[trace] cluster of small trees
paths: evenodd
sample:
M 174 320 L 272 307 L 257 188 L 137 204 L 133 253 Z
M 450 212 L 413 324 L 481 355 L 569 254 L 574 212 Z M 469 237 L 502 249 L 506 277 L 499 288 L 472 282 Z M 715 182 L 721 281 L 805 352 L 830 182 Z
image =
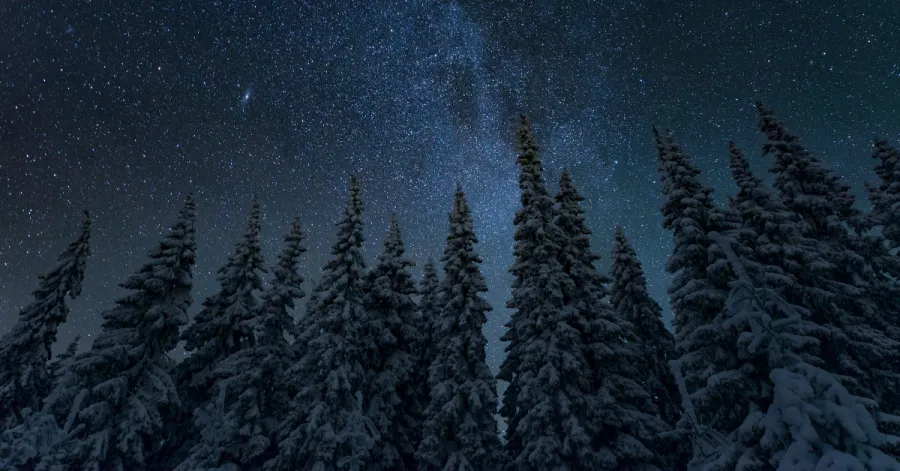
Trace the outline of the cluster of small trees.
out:
M 663 326 L 660 307 L 649 295 L 640 261 L 621 228 L 615 230 L 611 271 L 600 272 L 573 177 L 563 170 L 556 195 L 550 193 L 531 125 L 522 117 L 518 162 L 521 205 L 515 216 L 515 258 L 505 356 L 496 379 L 486 364 L 483 328 L 489 311 L 470 209 L 460 186 L 456 189 L 440 275 L 430 260 L 419 283 L 414 282 L 397 219 L 393 217 L 381 254 L 370 270 L 363 259 L 362 191 L 354 178 L 330 259 L 318 284 L 306 294 L 300 267 L 305 250 L 300 220 L 295 220 L 267 280 L 260 245 L 260 205 L 254 200 L 245 232 L 218 276 L 219 288 L 192 319 L 188 317 L 196 252 L 193 197 L 187 197 L 177 220 L 140 269 L 120 285 L 129 292 L 103 313 L 102 329 L 89 350 L 77 354 L 75 344 L 53 360 L 50 353 L 59 326 L 67 319 L 66 297 L 78 297 L 89 253 L 90 218 L 38 287 L 12 331 L 0 339 L 0 469 L 163 470 L 659 470 L 900 470 L 900 417 L 900 321 L 897 248 L 900 244 L 900 152 L 876 140 L 878 185 L 868 187 L 873 210 L 858 212 L 848 187 L 792 135 L 770 111 L 759 104 L 761 130 L 768 136 L 763 153 L 773 155 L 774 189 L 752 174 L 744 153 L 730 144 L 731 170 L 739 190 L 724 208 L 716 205 L 688 155 L 669 133 L 654 131 L 665 203 L 661 211 L 676 243 L 666 269 L 674 275 L 669 291 L 674 314 L 674 336 Z M 177 365 L 168 355 L 183 340 L 189 356 Z M 291 312 L 305 296 L 305 313 L 295 320 Z M 507 426 L 503 437 L 498 430 L 498 412 Z M 509 383 L 500 399 L 497 379 Z

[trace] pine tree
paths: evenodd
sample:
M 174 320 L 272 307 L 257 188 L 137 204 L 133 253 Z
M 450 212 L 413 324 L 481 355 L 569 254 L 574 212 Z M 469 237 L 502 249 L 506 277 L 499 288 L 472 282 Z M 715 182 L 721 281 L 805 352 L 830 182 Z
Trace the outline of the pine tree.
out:
M 12 427 L 21 419 L 20 413 L 25 407 L 37 411 L 53 382 L 53 377 L 47 368 L 52 355 L 51 348 L 56 339 L 59 326 L 66 321 L 69 311 L 66 301 L 67 296 L 74 300 L 80 294 L 86 263 L 91 251 L 89 245 L 91 222 L 90 214 L 85 210 L 81 233 L 58 257 L 58 264 L 48 273 L 41 276 L 38 289 L 32 293 L 33 301 L 21 310 L 17 323 L 9 333 L 0 338 L 0 395 L 0 428 Z
M 866 400 L 853 395 L 845 388 L 834 374 L 818 366 L 823 363 L 817 355 L 819 339 L 827 330 L 804 319 L 806 315 L 772 289 L 760 286 L 751 274 L 761 270 L 752 268 L 755 263 L 738 257 L 725 236 L 714 233 L 710 235 L 724 249 L 736 276 L 726 305 L 729 318 L 726 324 L 742 330 L 739 343 L 742 355 L 760 360 L 754 365 L 770 379 L 768 403 L 748 416 L 743 428 L 732 441 L 731 452 L 740 458 L 726 469 L 755 470 L 787 469 L 794 470 L 900 470 L 900 463 L 881 452 L 878 448 L 898 444 L 898 438 L 879 433 L 876 419 L 867 408 Z M 752 437 L 740 437 L 749 433 Z
M 194 409 L 214 400 L 216 378 L 213 372 L 226 357 L 252 344 L 254 338 L 251 324 L 245 322 L 259 309 L 260 301 L 256 294 L 263 288 L 262 275 L 264 271 L 260 245 L 260 206 L 255 197 L 244 234 L 235 247 L 234 253 L 225 265 L 218 270 L 219 291 L 204 300 L 202 309 L 194 318 L 192 324 L 182 332 L 181 338 L 186 342 L 184 348 L 190 354 L 178 367 L 179 387 L 184 403 L 182 422 L 189 418 Z M 196 435 L 189 423 L 180 427 L 184 435 L 175 441 L 184 445 L 182 449 L 188 448 L 194 444 Z
M 495 415 L 498 404 L 496 382 L 486 362 L 486 340 L 482 331 L 491 307 L 479 294 L 487 291 L 486 283 L 479 269 L 481 259 L 474 250 L 477 239 L 474 231 L 471 211 L 462 190 L 458 185 L 450 218 L 450 229 L 442 261 L 444 265 L 444 278 L 441 283 L 441 307 L 436 334 L 438 339 L 437 350 L 430 369 L 429 382 L 432 394 L 424 415 L 423 438 L 417 453 L 420 471 L 470 471 L 498 469 L 502 452 Z
M 200 432 L 201 437 L 183 462 L 176 467 L 174 471 L 239 471 L 240 467 L 228 459 L 230 446 L 238 437 L 238 420 L 234 410 L 229 410 L 226 405 L 226 393 L 227 387 L 220 383 L 215 401 L 194 410 L 194 419 L 196 427 Z
M 344 459 L 352 456 L 356 459 L 371 459 L 370 451 L 359 449 L 359 438 L 356 434 L 342 433 L 357 408 L 356 394 L 365 388 L 368 377 L 366 369 L 367 354 L 374 350 L 374 341 L 366 336 L 365 328 L 368 323 L 364 302 L 365 265 L 362 253 L 362 204 L 360 188 L 355 178 L 351 178 L 348 201 L 338 228 L 337 241 L 332 249 L 332 258 L 325 266 L 322 279 L 312 294 L 313 302 L 308 308 L 304 329 L 297 341 L 305 347 L 303 356 L 289 373 L 292 383 L 304 385 L 292 401 L 290 410 L 279 426 L 279 455 L 267 464 L 270 469 L 327 471 L 340 469 Z
M 202 442 L 195 445 L 189 460 L 206 455 L 208 461 L 213 463 L 213 458 L 207 454 L 214 450 L 219 465 L 236 464 L 243 469 L 259 469 L 276 454 L 278 420 L 287 413 L 291 397 L 285 375 L 293 363 L 292 350 L 284 333 L 294 334 L 294 321 L 289 311 L 304 294 L 302 289 L 303 277 L 297 272 L 301 256 L 306 250 L 303 246 L 303 234 L 299 218 L 295 219 L 273 271 L 274 277 L 261 297 L 262 301 L 249 317 L 238 321 L 240 330 L 251 333 L 243 348 L 229 355 L 216 366 L 213 376 L 220 388 L 224 388 L 229 399 L 224 402 L 225 416 L 233 418 L 235 429 L 226 449 L 219 451 Z
M 563 287 L 563 295 L 566 307 L 575 310 L 586 325 L 577 326 L 585 345 L 589 368 L 588 377 L 590 381 L 589 398 L 593 403 L 589 411 L 590 434 L 597 461 L 588 468 L 615 467 L 622 469 L 653 469 L 666 463 L 667 445 L 658 436 L 671 427 L 663 422 L 649 392 L 635 379 L 641 376 L 641 353 L 634 334 L 635 328 L 628 319 L 617 315 L 609 302 L 608 278 L 594 266 L 600 256 L 591 250 L 590 236 L 580 204 L 583 198 L 579 193 L 568 171 L 561 173 L 559 192 L 556 197 L 556 223 L 561 235 L 559 258 L 565 274 L 573 281 Z
M 428 395 L 427 385 L 428 369 L 436 353 L 436 346 L 439 340 L 436 331 L 441 308 L 440 291 L 440 280 L 438 276 L 436 265 L 433 259 L 428 259 L 423 268 L 423 276 L 418 289 L 420 296 L 419 305 L 420 319 L 421 323 L 420 328 L 421 336 L 418 351 L 420 366 L 421 382 L 426 383 L 422 393 L 427 402 Z
M 776 176 L 774 184 L 784 205 L 799 218 L 799 231 L 805 237 L 815 241 L 817 251 L 830 266 L 815 273 L 816 282 L 831 296 L 817 301 L 810 320 L 830 331 L 822 340 L 821 354 L 825 369 L 838 375 L 853 394 L 883 402 L 881 391 L 887 391 L 899 384 L 897 374 L 883 368 L 899 362 L 900 343 L 889 338 L 883 329 L 889 323 L 876 301 L 880 298 L 878 277 L 871 264 L 861 252 L 866 245 L 850 228 L 862 226 L 862 214 L 852 206 L 854 199 L 848 186 L 832 171 L 801 145 L 798 138 L 789 132 L 771 110 L 758 103 L 761 130 L 768 136 L 763 151 L 774 156 L 774 162 L 770 170 Z
M 875 139 L 873 157 L 878 160 L 874 169 L 879 178 L 878 185 L 868 186 L 869 197 L 872 204 L 871 218 L 872 224 L 881 226 L 883 236 L 889 243 L 891 248 L 900 247 L 900 151 L 894 148 L 884 139 Z
M 366 390 L 366 414 L 374 423 L 380 439 L 375 441 L 371 461 L 364 469 L 379 470 L 415 470 L 414 455 L 419 441 L 421 418 L 424 406 L 417 381 L 418 361 L 415 350 L 421 343 L 419 311 L 412 297 L 417 292 L 409 268 L 415 264 L 407 258 L 397 219 L 394 214 L 378 263 L 369 274 L 365 302 L 370 321 L 367 329 L 377 348 L 370 358 L 372 376 Z
M 116 306 L 102 313 L 102 331 L 95 339 L 90 350 L 76 356 L 67 372 L 47 400 L 48 410 L 57 411 L 57 417 L 65 417 L 70 411 L 69 404 L 81 402 L 70 398 L 84 396 L 74 422 L 80 430 L 77 436 L 80 444 L 65 458 L 69 469 L 96 470 L 138 470 L 146 468 L 148 457 L 158 450 L 163 425 L 181 405 L 174 382 L 169 374 L 167 353 L 177 345 L 179 328 L 187 322 L 187 310 L 191 304 L 192 268 L 195 262 L 196 250 L 194 225 L 195 203 L 189 195 L 175 223 L 158 246 L 149 252 L 150 261 L 120 285 L 131 292 L 115 302 Z
M 633 328 L 633 340 L 639 351 L 639 356 L 633 365 L 637 374 L 634 378 L 652 398 L 660 418 L 672 429 L 681 417 L 681 401 L 674 380 L 668 367 L 669 360 L 675 359 L 674 338 L 662 321 L 662 307 L 649 295 L 643 269 L 634 249 L 621 227 L 617 226 L 615 232 L 611 271 L 612 284 L 610 289 L 612 307 L 617 316 L 628 321 Z
M 69 366 L 77 354 L 81 335 L 77 335 L 70 343 L 65 351 L 58 355 L 55 359 L 48 363 L 48 373 L 54 382 L 61 378 L 65 371 Z
M 867 185 L 872 208 L 869 215 L 870 226 L 881 226 L 881 236 L 869 233 L 865 237 L 867 249 L 864 255 L 880 273 L 871 292 L 875 294 L 880 310 L 886 321 L 886 334 L 893 340 L 900 343 L 900 285 L 895 281 L 900 278 L 897 248 L 900 247 L 900 164 L 900 152 L 891 146 L 884 139 L 875 139 L 873 158 L 877 159 L 875 171 L 881 181 L 876 185 Z M 881 382 L 876 392 L 881 399 L 882 410 L 899 417 L 900 415 L 900 362 L 896 362 L 889 378 L 893 379 Z M 900 434 L 900 423 L 893 423 L 889 430 L 895 434 Z M 894 450 L 894 457 L 900 457 L 900 450 Z
M 727 435 L 739 428 L 759 393 L 759 382 L 739 359 L 737 344 L 737 330 L 725 324 L 724 304 L 728 293 L 728 283 L 733 276 L 721 247 L 708 237 L 711 232 L 730 234 L 741 229 L 737 213 L 719 208 L 712 199 L 712 189 L 698 181 L 700 171 L 693 165 L 689 156 L 671 135 L 662 135 L 654 128 L 659 158 L 659 167 L 665 200 L 663 208 L 664 226 L 673 231 L 674 249 L 665 269 L 674 275 L 669 290 L 674 317 L 676 354 L 679 367 L 684 369 L 684 385 L 690 397 L 682 399 L 695 405 L 695 414 L 683 416 L 678 429 L 689 430 L 693 427 L 687 422 L 695 418 L 718 432 Z M 706 447 L 703 437 L 693 436 L 693 462 L 697 463 L 720 451 Z
M 598 462 L 592 448 L 589 424 L 591 380 L 589 354 L 583 333 L 588 329 L 589 320 L 583 317 L 584 313 L 566 299 L 565 295 L 574 292 L 573 280 L 566 272 L 561 262 L 561 245 L 565 236 L 556 224 L 554 202 L 545 185 L 542 165 L 529 122 L 523 115 L 519 135 L 521 153 L 518 158 L 520 169 L 519 183 L 522 207 L 517 211 L 514 221 L 516 226 L 514 254 L 516 259 L 510 271 L 513 275 L 512 297 L 507 306 L 514 310 L 502 340 L 509 342 L 498 378 L 509 382 L 500 412 L 508 424 L 506 449 L 510 461 L 506 464 L 509 469 L 593 468 Z

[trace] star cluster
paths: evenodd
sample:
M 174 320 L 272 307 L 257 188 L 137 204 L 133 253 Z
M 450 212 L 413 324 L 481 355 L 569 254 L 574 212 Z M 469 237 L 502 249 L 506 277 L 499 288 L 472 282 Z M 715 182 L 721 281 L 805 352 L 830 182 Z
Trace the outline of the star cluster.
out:
M 776 109 L 804 141 L 858 190 L 872 176 L 869 156 L 872 135 L 896 139 L 900 130 L 900 66 L 895 53 L 900 46 L 900 5 L 891 1 L 853 2 L 640 1 L 505 2 L 497 1 L 247 2 L 228 0 L 209 2 L 58 2 L 40 0 L 0 6 L 0 25 L 6 35 L 0 47 L 0 196 L 0 333 L 9 330 L 40 274 L 77 231 L 81 208 L 91 209 L 96 221 L 85 288 L 60 336 L 62 347 L 77 333 L 88 338 L 99 329 L 101 311 L 123 292 L 116 285 L 143 262 L 146 251 L 172 221 L 186 191 L 197 193 L 199 261 L 196 272 L 196 303 L 216 288 L 215 269 L 224 262 L 243 227 L 254 192 L 264 204 L 263 244 L 270 261 L 295 214 L 303 217 L 310 247 L 305 269 L 312 282 L 327 258 L 351 173 L 358 175 L 364 188 L 368 261 L 373 262 L 393 211 L 399 215 L 411 254 L 419 263 L 441 254 L 454 185 L 462 182 L 473 207 L 493 312 L 487 330 L 491 364 L 499 364 L 512 257 L 512 217 L 518 205 L 514 141 L 518 112 L 528 113 L 534 122 L 551 184 L 568 167 L 585 196 L 596 249 L 606 257 L 614 225 L 621 224 L 632 238 L 648 272 L 654 297 L 666 304 L 664 264 L 671 238 L 662 228 L 651 124 L 673 128 L 716 189 L 720 202 L 733 189 L 728 177 L 726 142 L 732 138 L 754 156 L 760 144 L 752 103 L 759 98 Z M 754 163 L 761 172 L 767 165 L 758 157 Z

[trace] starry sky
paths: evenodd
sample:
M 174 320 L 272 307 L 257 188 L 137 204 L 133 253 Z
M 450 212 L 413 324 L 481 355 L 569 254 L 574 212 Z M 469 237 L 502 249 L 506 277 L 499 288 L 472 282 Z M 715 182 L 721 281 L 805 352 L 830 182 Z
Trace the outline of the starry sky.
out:
M 304 273 L 314 282 L 329 253 L 351 173 L 358 175 L 364 188 L 367 262 L 374 263 L 393 211 L 400 217 L 410 255 L 420 263 L 441 255 L 455 183 L 462 182 L 473 208 L 493 311 L 487 328 L 489 363 L 499 365 L 512 259 L 513 214 L 519 205 L 514 140 L 519 112 L 532 117 L 552 188 L 562 168 L 569 168 L 586 199 L 587 218 L 605 267 L 615 224 L 624 226 L 644 263 L 654 297 L 666 306 L 664 262 L 671 247 L 671 235 L 662 229 L 652 123 L 674 130 L 723 202 L 733 190 L 727 167 L 727 141 L 733 139 L 753 157 L 762 146 L 752 105 L 758 98 L 774 109 L 807 145 L 859 190 L 871 178 L 871 138 L 877 134 L 897 142 L 900 135 L 900 4 L 894 0 L 847 2 L 833 0 L 551 1 L 264 1 L 34 1 L 0 3 L 0 196 L 0 333 L 10 329 L 38 279 L 78 230 L 83 207 L 94 212 L 93 250 L 82 294 L 60 332 L 59 349 L 80 333 L 85 347 L 100 325 L 100 313 L 124 292 L 117 285 L 144 262 L 146 253 L 173 220 L 186 192 L 197 193 L 199 258 L 195 281 L 195 307 L 216 289 L 215 270 L 223 264 L 244 227 L 254 191 L 263 204 L 263 245 L 271 262 L 295 214 L 303 217 L 309 241 Z M 768 164 L 758 156 L 752 163 L 761 172 Z

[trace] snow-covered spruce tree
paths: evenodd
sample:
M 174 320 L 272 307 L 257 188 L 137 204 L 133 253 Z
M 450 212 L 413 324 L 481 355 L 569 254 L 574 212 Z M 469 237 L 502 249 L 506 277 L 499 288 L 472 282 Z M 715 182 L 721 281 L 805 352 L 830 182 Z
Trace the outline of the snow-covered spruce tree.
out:
M 79 343 L 81 339 L 81 335 L 77 335 L 70 343 L 65 351 L 61 353 L 53 360 L 48 365 L 48 372 L 55 383 L 60 378 L 68 368 L 69 364 L 73 361 L 77 353 L 79 347 Z
M 179 428 L 183 435 L 173 441 L 182 444 L 182 451 L 196 443 L 191 416 L 194 409 L 214 400 L 216 378 L 213 373 L 218 365 L 229 355 L 249 346 L 254 342 L 252 327 L 246 321 L 259 309 L 260 301 L 257 294 L 263 287 L 262 275 L 264 271 L 260 243 L 260 206 L 255 197 L 245 231 L 226 264 L 218 270 L 219 291 L 204 300 L 202 309 L 193 319 L 192 323 L 182 332 L 181 337 L 185 342 L 185 350 L 190 354 L 177 368 L 179 390 L 184 403 L 182 423 Z
M 58 257 L 58 264 L 47 274 L 40 276 L 38 289 L 32 293 L 33 301 L 23 308 L 13 329 L 0 339 L 0 395 L 0 428 L 12 427 L 20 419 L 19 414 L 23 408 L 40 409 L 42 401 L 52 386 L 53 378 L 48 371 L 48 363 L 51 358 L 51 348 L 56 339 L 59 326 L 66 321 L 69 311 L 65 297 L 75 298 L 80 294 L 87 260 L 90 255 L 89 243 L 92 219 L 86 210 L 80 234 Z
M 867 407 L 865 399 L 852 395 L 834 374 L 820 367 L 824 362 L 818 357 L 819 335 L 813 336 L 815 330 L 827 330 L 804 319 L 807 315 L 798 311 L 775 290 L 760 285 L 750 274 L 754 262 L 738 257 L 731 247 L 732 241 L 716 232 L 710 235 L 725 251 L 736 277 L 726 304 L 729 318 L 727 324 L 741 330 L 739 344 L 743 355 L 763 360 L 756 364 L 770 379 L 770 398 L 767 404 L 747 419 L 750 428 L 760 430 L 760 438 L 742 443 L 738 440 L 732 440 L 740 456 L 734 469 L 747 470 L 795 470 L 802 471 L 835 470 L 900 470 L 900 463 L 881 452 L 879 448 L 898 441 L 897 437 L 887 436 L 879 432 L 876 419 Z
M 674 248 L 665 268 L 674 275 L 669 290 L 674 319 L 676 352 L 690 401 L 696 406 L 696 419 L 727 435 L 739 427 L 759 392 L 759 382 L 738 358 L 736 329 L 725 326 L 724 305 L 728 292 L 727 284 L 733 276 L 721 248 L 707 236 L 711 231 L 729 233 L 740 229 L 740 219 L 734 212 L 718 208 L 711 197 L 713 190 L 698 180 L 700 172 L 692 163 L 690 157 L 670 135 L 662 135 L 654 128 L 659 158 L 659 167 L 665 200 L 662 210 L 665 227 L 673 231 Z M 694 441 L 693 461 L 702 460 L 707 454 L 718 452 L 701 446 L 702 442 Z M 690 429 L 687 416 L 683 416 L 678 427 L 683 430 Z
M 102 313 L 102 330 L 93 342 L 91 349 L 78 355 L 47 400 L 48 410 L 58 411 L 57 418 L 65 418 L 71 409 L 68 405 L 79 403 L 73 397 L 84 396 L 74 420 L 75 427 L 81 427 L 76 437 L 80 442 L 65 459 L 68 469 L 91 470 L 137 470 L 146 469 L 149 456 L 156 452 L 161 444 L 160 437 L 164 422 L 172 418 L 181 405 L 174 382 L 169 374 L 167 353 L 177 345 L 179 328 L 187 322 L 187 310 L 191 303 L 192 272 L 196 251 L 194 224 L 195 204 L 192 197 L 188 196 L 176 222 L 157 246 L 149 252 L 149 261 L 120 285 L 131 292 L 118 300 L 114 307 Z
M 860 251 L 866 248 L 862 240 L 848 228 L 861 226 L 862 214 L 852 206 L 854 198 L 849 188 L 840 178 L 800 144 L 798 138 L 789 132 L 771 110 L 758 103 L 761 129 L 768 137 L 762 151 L 775 157 L 770 171 L 776 175 L 774 184 L 785 206 L 799 217 L 800 232 L 804 237 L 815 240 L 817 250 L 832 269 L 810 273 L 824 290 L 832 294 L 827 303 L 820 303 L 811 310 L 811 320 L 829 330 L 829 334 L 822 339 L 821 354 L 825 369 L 837 374 L 852 393 L 883 403 L 882 391 L 887 391 L 899 384 L 897 374 L 885 369 L 883 365 L 897 364 L 900 344 L 884 333 L 894 306 L 887 309 L 879 303 L 881 283 L 869 260 Z
M 519 133 L 520 154 L 517 160 L 520 168 L 519 182 L 522 206 L 515 215 L 515 261 L 509 272 L 513 273 L 512 296 L 507 306 L 514 310 L 502 340 L 509 343 L 497 378 L 508 382 L 500 412 L 508 423 L 506 450 L 509 469 L 534 470 L 561 468 L 593 468 L 601 464 L 592 447 L 590 425 L 591 399 L 591 375 L 585 335 L 589 321 L 578 308 L 565 300 L 565 294 L 574 292 L 573 282 L 562 266 L 560 254 L 564 236 L 555 223 L 554 201 L 544 182 L 542 165 L 529 122 L 522 115 Z
M 218 388 L 218 393 L 214 401 L 194 410 L 194 422 L 200 434 L 200 438 L 185 459 L 173 471 L 240 471 L 240 467 L 228 459 L 231 444 L 238 438 L 238 428 L 236 411 L 228 409 L 226 405 L 226 387 L 223 383 Z
M 246 318 L 238 321 L 240 329 L 252 336 L 241 349 L 229 355 L 216 366 L 212 374 L 220 388 L 224 388 L 227 397 L 224 401 L 225 415 L 233 417 L 235 430 L 226 448 L 219 450 L 206 443 L 196 443 L 187 462 L 196 459 L 204 453 L 215 452 L 215 456 L 206 456 L 204 461 L 222 466 L 231 463 L 239 465 L 241 469 L 261 469 L 265 463 L 276 456 L 278 421 L 287 413 L 291 396 L 289 392 L 290 383 L 284 380 L 286 373 L 293 365 L 292 347 L 288 343 L 285 333 L 295 334 L 293 318 L 288 310 L 294 306 L 295 301 L 303 297 L 302 284 L 304 279 L 298 272 L 300 260 L 304 252 L 302 228 L 298 217 L 293 223 L 273 271 L 273 278 L 261 297 L 262 303 Z
M 586 226 L 580 202 L 584 200 L 577 190 L 568 171 L 561 173 L 559 192 L 556 196 L 556 223 L 561 235 L 559 260 L 564 272 L 572 282 L 563 286 L 564 309 L 573 309 L 586 324 L 577 328 L 585 344 L 590 384 L 587 398 L 593 402 L 588 412 L 590 426 L 589 431 L 596 461 L 590 468 L 615 467 L 619 469 L 637 469 L 672 468 L 672 450 L 667 448 L 673 444 L 662 441 L 661 434 L 672 428 L 662 420 L 652 396 L 636 379 L 642 376 L 641 354 L 633 326 L 629 320 L 616 314 L 608 300 L 609 294 L 606 284 L 610 281 L 593 264 L 601 257 L 591 250 L 590 231 Z
M 368 377 L 366 355 L 374 350 L 374 342 L 365 331 L 368 321 L 364 303 L 366 269 L 361 249 L 363 244 L 361 190 L 355 178 L 351 178 L 348 201 L 338 227 L 337 240 L 332 249 L 332 259 L 326 264 L 321 281 L 310 296 L 315 300 L 310 307 L 297 341 L 305 347 L 303 356 L 289 373 L 291 382 L 303 386 L 293 399 L 288 412 L 279 426 L 279 454 L 265 466 L 270 469 L 331 471 L 340 469 L 346 458 L 371 459 L 370 450 L 359 450 L 359 437 L 355 434 L 342 433 L 357 407 L 356 394 L 364 390 Z
M 879 178 L 878 184 L 867 186 L 872 207 L 871 214 L 872 224 L 881 226 L 883 236 L 889 243 L 891 248 L 900 247 L 900 152 L 883 139 L 875 139 L 874 144 L 873 158 L 878 159 L 874 169 Z
M 420 342 L 418 346 L 419 366 L 419 375 L 424 387 L 421 394 L 425 399 L 426 404 L 429 396 L 427 386 L 428 369 L 436 353 L 436 347 L 439 339 L 436 333 L 436 325 L 439 318 L 441 308 L 440 291 L 440 282 L 435 261 L 429 258 L 423 267 L 423 275 L 419 285 L 418 291 L 420 295 L 419 303 L 420 321 Z
M 417 380 L 419 362 L 415 350 L 421 343 L 419 311 L 412 297 L 417 292 L 409 268 L 415 264 L 406 257 L 398 221 L 394 215 L 377 264 L 369 274 L 365 299 L 369 320 L 367 330 L 376 347 L 374 354 L 369 358 L 371 375 L 365 393 L 365 415 L 373 421 L 380 438 L 374 442 L 371 459 L 364 469 L 371 470 L 415 470 L 414 455 L 420 439 L 422 414 L 425 406 Z
M 900 275 L 895 270 L 900 268 L 897 250 L 900 245 L 900 152 L 883 139 L 875 139 L 873 158 L 878 159 L 874 170 L 879 177 L 878 185 L 867 185 L 872 208 L 869 215 L 870 225 L 881 227 L 881 238 L 871 233 L 865 235 L 868 250 L 863 254 L 882 275 L 876 280 L 874 292 L 878 294 L 876 299 L 887 323 L 886 334 L 895 341 L 900 341 L 900 288 L 895 280 L 900 279 Z M 893 415 L 900 416 L 900 381 L 896 381 L 898 376 L 891 374 L 895 381 L 885 381 L 877 392 L 881 399 L 882 410 Z M 894 424 L 890 430 L 896 434 L 900 434 L 900 424 Z M 895 364 L 894 373 L 900 372 L 900 364 Z M 900 452 L 895 452 L 895 456 L 900 457 Z
M 621 227 L 616 226 L 610 273 L 612 281 L 610 289 L 612 307 L 617 316 L 628 321 L 633 328 L 633 338 L 639 352 L 639 356 L 633 365 L 636 374 L 633 378 L 640 384 L 651 397 L 659 416 L 670 428 L 674 428 L 681 416 L 681 399 L 667 363 L 675 357 L 674 338 L 664 324 L 662 318 L 662 308 L 649 294 L 643 269 L 634 249 Z
M 420 471 L 475 471 L 497 469 L 501 466 L 502 449 L 495 415 L 498 404 L 496 382 L 486 362 L 486 340 L 483 334 L 486 315 L 492 308 L 479 294 L 487 291 L 486 283 L 479 269 L 481 258 L 474 250 L 477 239 L 474 231 L 471 211 L 462 190 L 458 185 L 450 218 L 450 228 L 442 261 L 444 265 L 444 277 L 441 283 L 441 310 L 436 325 L 437 350 L 430 369 L 429 382 L 432 393 L 425 414 L 422 441 L 416 454 Z

